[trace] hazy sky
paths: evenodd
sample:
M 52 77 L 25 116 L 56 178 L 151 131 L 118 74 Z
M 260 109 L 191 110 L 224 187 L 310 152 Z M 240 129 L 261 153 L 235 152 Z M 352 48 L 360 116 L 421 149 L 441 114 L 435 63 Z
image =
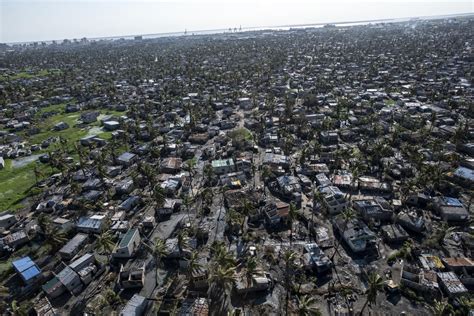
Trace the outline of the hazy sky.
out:
M 166 0 L 14 0 L 0 0 L 0 42 L 16 42 L 88 37 L 97 37 L 172 32 L 191 30 L 216 29 L 234 27 L 275 26 L 279 25 L 336 22 L 389 18 L 466 13 L 473 13 L 474 0 L 440 0 L 436 1 L 418 0 L 411 1 L 407 0 Z

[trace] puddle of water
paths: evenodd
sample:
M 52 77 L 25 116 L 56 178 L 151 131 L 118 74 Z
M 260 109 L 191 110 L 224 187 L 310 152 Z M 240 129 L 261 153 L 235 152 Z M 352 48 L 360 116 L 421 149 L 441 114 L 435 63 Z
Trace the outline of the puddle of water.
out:
M 99 134 L 103 132 L 102 128 L 100 127 L 95 126 L 95 127 L 90 128 L 88 131 L 87 137 L 88 136 L 90 136 Z
M 12 168 L 20 168 L 25 166 L 32 162 L 36 161 L 41 155 L 42 154 L 35 154 L 37 155 L 33 155 L 24 157 L 17 158 L 13 160 L 12 161 Z

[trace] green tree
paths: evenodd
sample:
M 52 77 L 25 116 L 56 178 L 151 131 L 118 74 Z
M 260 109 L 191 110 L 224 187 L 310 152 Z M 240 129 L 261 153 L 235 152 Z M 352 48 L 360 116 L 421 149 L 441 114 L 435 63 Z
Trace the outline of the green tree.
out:
M 26 304 L 17 304 L 19 303 L 15 300 L 14 299 L 11 303 L 11 311 L 13 316 L 27 316 L 30 309 Z
M 160 185 L 156 185 L 153 190 L 153 198 L 158 208 L 163 206 L 164 203 L 166 198 L 164 190 Z
M 53 251 L 57 250 L 68 240 L 65 233 L 58 228 L 51 228 L 46 231 L 46 243 L 50 245 Z
M 113 235 L 112 235 L 111 231 L 105 231 L 97 238 L 96 245 L 96 250 L 100 253 L 104 253 L 107 255 L 107 259 L 110 260 L 110 255 L 114 249 L 115 248 L 115 244 Z
M 320 310 L 316 307 L 316 298 L 313 296 L 312 296 L 305 295 L 297 297 L 296 305 L 295 303 L 294 309 L 297 315 L 302 316 L 320 316 L 321 314 Z
M 228 298 L 236 281 L 235 266 L 224 266 L 214 263 L 210 269 L 209 282 L 209 297 L 211 298 L 210 311 L 210 315 L 221 315 L 225 314 L 228 310 Z
M 384 284 L 383 280 L 380 275 L 379 275 L 375 273 L 371 273 L 368 278 L 368 288 L 366 292 L 367 298 L 360 312 L 360 316 L 362 316 L 365 309 L 368 303 L 372 304 L 376 304 L 376 299 L 379 292 L 383 290 Z
M 38 216 L 37 221 L 38 225 L 44 235 L 45 233 L 51 229 L 51 220 L 49 216 L 44 213 L 42 213 Z
M 199 260 L 200 259 L 199 255 L 197 251 L 192 251 L 187 261 L 187 268 L 186 268 L 188 279 L 191 281 L 195 275 L 197 275 L 201 273 L 203 269 L 203 268 Z

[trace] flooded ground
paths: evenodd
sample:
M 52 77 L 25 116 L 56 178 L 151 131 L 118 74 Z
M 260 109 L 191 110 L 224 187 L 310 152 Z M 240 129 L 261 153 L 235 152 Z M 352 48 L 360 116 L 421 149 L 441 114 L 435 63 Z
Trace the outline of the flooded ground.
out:
M 94 127 L 90 128 L 88 132 L 87 137 L 90 136 L 96 135 L 102 133 L 103 133 L 103 131 L 101 127 Z
M 17 158 L 13 160 L 12 161 L 12 168 L 20 168 L 25 166 L 32 162 L 36 161 L 41 155 L 42 154 L 35 154 L 37 155 L 33 155 L 24 157 Z

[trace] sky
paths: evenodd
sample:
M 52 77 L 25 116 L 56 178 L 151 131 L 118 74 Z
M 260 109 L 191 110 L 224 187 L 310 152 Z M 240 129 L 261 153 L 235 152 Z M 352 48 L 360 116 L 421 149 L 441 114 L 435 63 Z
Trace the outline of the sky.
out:
M 378 19 L 470 13 L 474 13 L 474 0 L 438 0 L 432 1 L 422 0 L 251 0 L 0 0 L 0 42 L 4 43 L 69 39 L 85 37 L 89 38 L 146 34 L 200 30 L 237 28 L 287 25 L 355 21 Z

